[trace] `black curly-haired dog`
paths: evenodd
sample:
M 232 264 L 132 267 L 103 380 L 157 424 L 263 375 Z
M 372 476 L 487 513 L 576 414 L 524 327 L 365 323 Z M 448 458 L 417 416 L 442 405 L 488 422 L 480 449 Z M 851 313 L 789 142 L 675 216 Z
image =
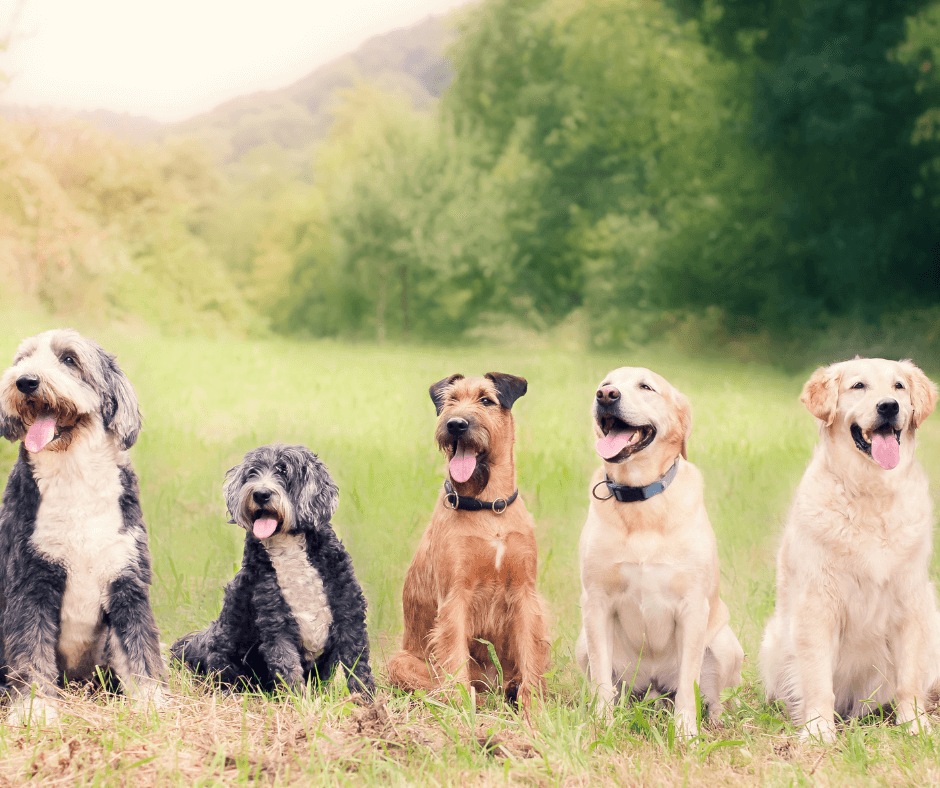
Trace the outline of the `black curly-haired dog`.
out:
M 171 654 L 197 672 L 215 675 L 225 684 L 257 686 L 270 690 L 280 683 L 299 691 L 310 677 L 316 683 L 328 680 L 336 670 L 343 669 L 350 692 L 374 693 L 365 620 L 367 604 L 353 570 L 351 559 L 329 523 L 338 503 L 338 490 L 325 465 L 305 446 L 274 444 L 248 451 L 241 464 L 227 472 L 223 492 L 232 521 L 247 530 L 242 567 L 227 586 L 219 618 L 206 629 L 179 639 L 171 648 Z

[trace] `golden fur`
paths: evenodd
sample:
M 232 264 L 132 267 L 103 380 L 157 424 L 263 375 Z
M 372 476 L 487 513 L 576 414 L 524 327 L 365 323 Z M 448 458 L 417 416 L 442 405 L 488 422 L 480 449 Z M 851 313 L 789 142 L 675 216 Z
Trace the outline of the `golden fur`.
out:
M 643 487 L 661 478 L 679 457 L 677 476 L 665 491 L 645 501 L 624 504 L 612 498 L 602 501 L 592 496 L 580 543 L 582 627 L 576 650 L 579 665 L 594 684 L 600 703 L 608 710 L 619 689 L 641 694 L 675 692 L 676 723 L 681 736 L 695 735 L 696 720 L 694 685 L 696 680 L 713 716 L 720 708 L 720 691 L 739 683 L 743 652 L 728 623 L 729 613 L 719 594 L 719 569 L 716 541 L 704 506 L 701 473 L 685 457 L 691 427 L 691 410 L 688 400 L 660 376 L 644 368 L 620 368 L 610 373 L 599 386 L 597 402 L 602 390 L 615 389 L 619 404 L 616 416 L 627 424 L 655 429 L 655 438 L 644 448 L 605 462 L 592 477 L 590 490 L 603 480 L 605 471 L 615 483 Z M 594 405 L 595 437 L 604 438 L 603 411 Z M 608 495 L 603 484 L 596 491 L 600 497 Z
M 803 736 L 834 740 L 834 715 L 856 716 L 893 702 L 898 722 L 927 724 L 924 708 L 940 684 L 940 625 L 935 592 L 928 575 L 932 545 L 933 514 L 927 479 L 914 454 L 916 428 L 933 412 L 938 391 L 915 364 L 877 359 L 855 359 L 818 369 L 804 387 L 801 400 L 819 422 L 819 444 L 797 490 L 778 554 L 776 608 L 763 637 L 760 660 L 768 697 L 784 700 L 795 724 L 804 725 Z M 857 446 L 851 430 L 854 423 L 866 442 L 879 426 L 878 404 L 893 401 L 899 405 L 894 427 L 900 432 L 900 463 L 888 471 Z
M 536 590 L 537 551 L 532 520 L 520 495 L 504 512 L 453 510 L 445 506 L 443 490 L 406 576 L 403 594 L 404 633 L 402 650 L 391 658 L 387 667 L 391 684 L 409 690 L 440 688 L 449 675 L 468 688 L 497 689 L 498 672 L 481 640 L 489 641 L 495 649 L 503 674 L 503 690 L 516 696 L 521 707 L 528 710 L 532 694 L 544 692 L 549 649 L 544 602 Z M 516 489 L 513 449 L 514 423 L 510 409 L 499 404 L 502 398 L 493 379 L 453 377 L 432 388 L 432 397 L 440 408 L 436 437 L 448 460 L 454 456 L 454 441 L 447 431 L 447 420 L 459 416 L 471 424 L 462 441 L 478 453 L 474 475 L 463 484 L 453 483 L 458 494 L 490 501 L 511 496 Z

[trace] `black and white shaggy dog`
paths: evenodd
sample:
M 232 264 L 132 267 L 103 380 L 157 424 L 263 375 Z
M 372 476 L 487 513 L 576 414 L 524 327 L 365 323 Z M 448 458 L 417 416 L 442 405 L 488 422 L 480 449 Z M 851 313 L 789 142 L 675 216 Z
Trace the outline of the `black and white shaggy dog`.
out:
M 14 703 L 10 718 L 22 720 L 29 710 L 54 718 L 57 680 L 94 678 L 97 667 L 114 671 L 129 697 L 162 704 L 161 677 L 164 671 L 157 630 L 148 595 L 152 576 L 147 536 L 139 502 L 138 482 L 127 455 L 142 426 L 135 392 L 112 355 L 71 329 L 50 330 L 21 342 L 11 365 L 0 377 L 0 434 L 12 441 L 23 441 L 9 477 L 0 511 L 0 675 Z
M 365 620 L 367 604 L 353 570 L 351 559 L 329 523 L 338 505 L 338 490 L 325 465 L 311 451 L 300 445 L 273 444 L 249 451 L 241 464 L 227 472 L 223 492 L 232 521 L 247 530 L 241 569 L 227 586 L 219 618 L 206 629 L 181 638 L 171 648 L 172 655 L 196 671 L 216 675 L 225 684 L 236 685 L 242 682 L 271 690 L 278 682 L 300 691 L 309 677 L 316 683 L 327 680 L 338 670 L 343 670 L 349 692 L 374 693 Z

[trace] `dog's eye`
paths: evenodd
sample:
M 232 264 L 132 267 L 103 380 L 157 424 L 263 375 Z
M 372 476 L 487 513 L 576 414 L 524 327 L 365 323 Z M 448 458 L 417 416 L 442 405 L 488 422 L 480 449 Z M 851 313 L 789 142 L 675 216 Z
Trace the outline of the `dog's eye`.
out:
M 70 354 L 65 354 L 60 359 L 63 364 L 70 367 L 76 367 L 77 363 L 74 357 Z
M 280 462 L 275 465 L 274 469 L 276 473 L 282 476 L 287 476 L 287 468 L 286 464 Z
M 481 398 L 480 402 L 485 406 L 489 407 L 495 404 L 491 399 L 484 397 L 485 398 Z
M 895 389 L 898 389 L 903 390 L 904 388 L 903 384 L 899 382 L 896 382 L 895 385 Z
M 865 388 L 865 384 L 862 382 L 858 382 L 851 387 L 851 388 L 861 390 Z
M 653 389 L 646 384 L 641 382 L 640 387 L 641 389 L 653 392 Z

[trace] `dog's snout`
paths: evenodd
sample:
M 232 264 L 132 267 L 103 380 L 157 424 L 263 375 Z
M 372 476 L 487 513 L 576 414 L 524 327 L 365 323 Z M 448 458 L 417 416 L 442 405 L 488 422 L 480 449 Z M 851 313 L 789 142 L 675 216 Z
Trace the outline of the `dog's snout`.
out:
M 892 418 L 898 415 L 899 411 L 899 403 L 894 399 L 886 399 L 879 402 L 876 407 L 878 414 L 884 418 Z
M 35 375 L 23 375 L 16 379 L 16 386 L 19 391 L 25 394 L 32 394 L 38 389 L 40 382 L 39 377 Z
M 452 417 L 447 422 L 447 430 L 452 436 L 457 437 L 465 433 L 469 428 L 469 423 L 466 419 L 458 417 Z
M 616 401 L 620 398 L 621 394 L 619 390 L 612 386 L 604 386 L 596 391 L 596 398 L 599 403 L 605 405 Z
M 272 491 L 264 488 L 260 488 L 252 491 L 252 497 L 255 503 L 260 506 L 266 505 L 272 499 Z

